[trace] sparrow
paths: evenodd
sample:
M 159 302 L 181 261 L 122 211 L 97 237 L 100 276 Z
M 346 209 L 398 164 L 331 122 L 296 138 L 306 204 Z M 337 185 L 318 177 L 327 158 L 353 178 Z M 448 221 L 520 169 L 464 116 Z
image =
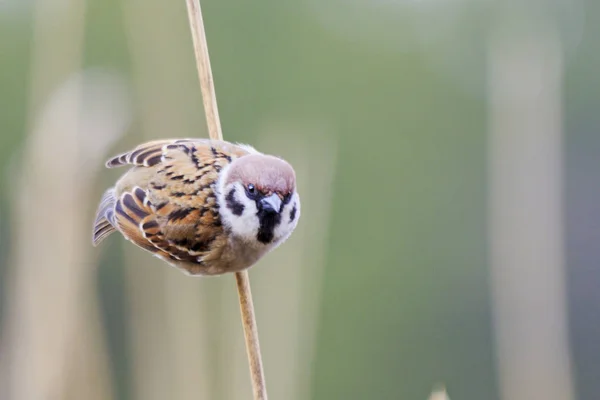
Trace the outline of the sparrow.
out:
M 131 167 L 102 197 L 96 215 L 93 232 L 93 246 L 97 245 L 113 232 L 118 231 L 129 241 L 190 275 L 216 275 L 244 270 L 252 266 L 262 257 L 285 241 L 296 227 L 300 214 L 300 200 L 296 188 L 295 171 L 289 163 L 277 157 L 260 153 L 251 146 L 207 139 L 173 139 L 147 142 L 106 162 L 108 168 L 127 166 Z

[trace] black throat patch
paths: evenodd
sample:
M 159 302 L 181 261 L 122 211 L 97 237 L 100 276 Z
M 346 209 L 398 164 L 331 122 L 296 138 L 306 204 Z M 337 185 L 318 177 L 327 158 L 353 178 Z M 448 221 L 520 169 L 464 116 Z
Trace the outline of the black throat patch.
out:
M 258 241 L 264 244 L 268 244 L 273 240 L 274 236 L 274 231 L 276 227 L 280 224 L 281 220 L 281 216 L 278 212 L 277 214 L 267 212 L 260 210 L 257 215 L 260 223 L 257 238 Z

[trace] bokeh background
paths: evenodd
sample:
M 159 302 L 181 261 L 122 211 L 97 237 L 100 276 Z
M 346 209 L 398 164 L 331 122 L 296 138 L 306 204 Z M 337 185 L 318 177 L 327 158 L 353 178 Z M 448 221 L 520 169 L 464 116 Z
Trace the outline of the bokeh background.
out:
M 245 142 L 290 160 L 297 171 L 304 212 L 293 238 L 250 270 L 270 398 L 276 399 L 427 399 L 433 391 L 444 387 L 452 400 L 567 400 L 600 399 L 600 2 L 593 0 L 323 0 L 277 1 L 203 0 L 202 4 L 224 134 L 227 140 Z M 205 279 L 190 279 L 114 235 L 97 249 L 91 247 L 91 224 L 100 195 L 122 172 L 103 169 L 106 158 L 152 138 L 207 136 L 184 0 L 0 0 L 0 400 L 86 399 L 251 399 L 251 391 L 233 276 Z

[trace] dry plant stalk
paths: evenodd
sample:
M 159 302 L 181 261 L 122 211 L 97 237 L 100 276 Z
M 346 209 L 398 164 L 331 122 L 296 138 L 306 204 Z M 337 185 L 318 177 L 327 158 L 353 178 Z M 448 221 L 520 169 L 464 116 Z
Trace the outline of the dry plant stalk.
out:
M 211 69 L 205 32 L 199 0 L 186 0 L 189 19 L 198 71 L 209 135 L 212 140 L 223 140 L 223 138 L 217 105 L 216 96 Z M 235 274 L 239 298 L 242 321 L 254 395 L 255 400 L 267 400 L 267 394 L 256 322 L 248 272 L 244 270 Z

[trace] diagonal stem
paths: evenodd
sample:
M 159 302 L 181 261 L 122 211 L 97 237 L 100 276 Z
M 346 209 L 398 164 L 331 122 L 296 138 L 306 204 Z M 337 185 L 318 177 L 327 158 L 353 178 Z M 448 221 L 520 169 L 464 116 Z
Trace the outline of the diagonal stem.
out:
M 206 37 L 199 0 L 186 0 L 189 19 L 198 71 L 208 129 L 210 138 L 214 140 L 223 140 L 210 62 Z M 254 400 L 267 400 L 267 394 L 256 322 L 248 272 L 243 271 L 235 273 L 239 298 L 242 321 L 254 395 Z
M 206 37 L 202 15 L 199 0 L 186 0 L 191 31 L 200 84 L 205 112 L 208 128 L 210 138 L 214 140 L 223 140 L 223 136 L 219 117 L 216 97 Z
M 254 312 L 254 308 L 249 279 L 248 272 L 245 270 L 235 274 L 239 298 L 242 321 L 244 329 L 245 340 L 252 382 L 254 397 L 257 400 L 267 400 L 267 396 L 265 379 L 261 357 L 259 339 Z

